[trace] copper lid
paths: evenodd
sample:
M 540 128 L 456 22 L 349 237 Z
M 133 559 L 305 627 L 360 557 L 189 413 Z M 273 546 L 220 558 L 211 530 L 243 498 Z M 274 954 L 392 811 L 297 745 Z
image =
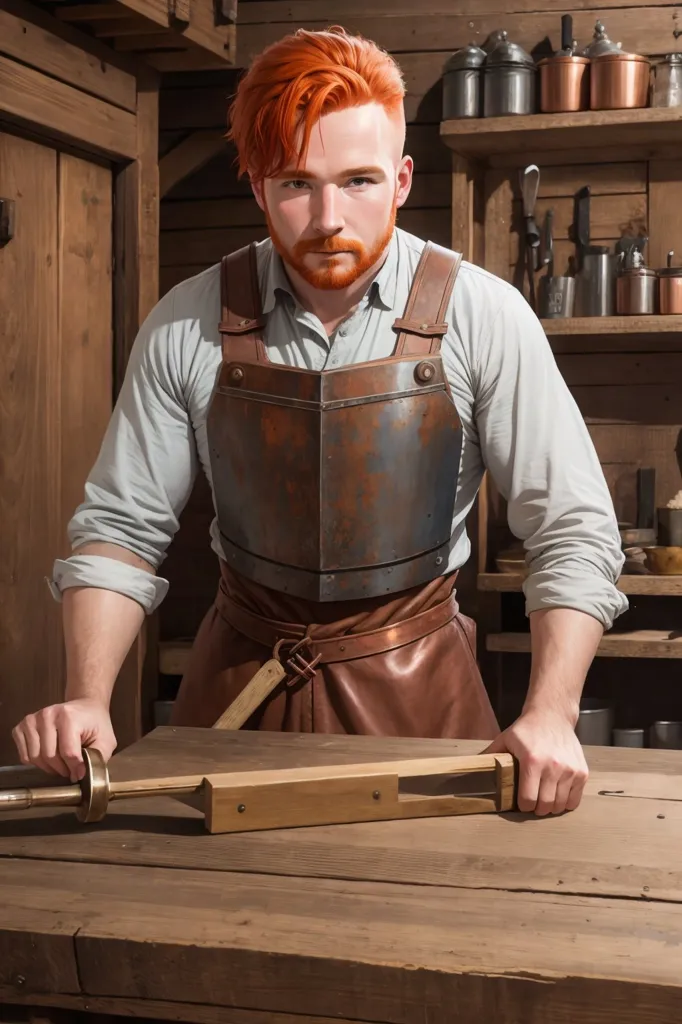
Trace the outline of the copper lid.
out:
M 578 64 L 587 65 L 591 63 L 589 58 L 577 55 L 557 55 L 551 57 L 543 58 L 538 65 L 540 67 L 548 65 L 563 64 Z
M 678 267 L 668 267 L 662 268 L 658 270 L 658 276 L 668 278 L 673 278 L 682 277 L 682 266 Z
M 651 63 L 648 57 L 642 55 L 620 52 L 609 52 L 591 58 L 591 62 L 600 64 L 608 62 L 640 62 L 649 64 Z

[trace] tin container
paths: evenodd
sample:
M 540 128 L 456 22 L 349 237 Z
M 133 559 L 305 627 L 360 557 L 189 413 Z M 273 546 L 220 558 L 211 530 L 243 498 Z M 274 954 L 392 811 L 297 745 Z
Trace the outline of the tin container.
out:
M 537 68 L 534 60 L 523 48 L 509 41 L 505 31 L 499 33 L 499 41 L 487 55 L 483 69 L 483 111 L 485 117 L 515 115 L 523 115 L 535 113 L 537 108 Z
M 590 109 L 595 110 L 634 109 L 647 107 L 649 98 L 650 62 L 648 58 L 640 55 L 620 52 L 608 52 L 591 59 L 590 82 Z
M 652 314 L 656 311 L 657 289 L 657 275 L 656 271 L 645 266 L 643 256 L 640 250 L 634 246 L 619 255 L 621 263 L 618 273 L 616 288 L 616 310 L 619 315 L 647 315 Z
M 654 748 L 673 749 L 682 749 L 682 722 L 676 721 L 655 721 L 650 728 L 650 746 Z
M 583 698 L 580 703 L 579 716 L 575 731 L 581 745 L 589 745 L 608 746 L 612 744 L 613 722 L 614 715 L 612 706 L 601 699 Z
M 618 256 L 610 251 L 607 247 L 589 246 L 583 257 L 581 269 L 576 276 L 575 313 L 576 317 L 611 316 L 615 313 L 616 303 L 616 278 L 618 263 Z
M 682 314 L 682 267 L 673 267 L 672 262 L 674 255 L 674 251 L 669 251 L 667 259 L 667 266 L 658 270 L 659 312 L 664 315 L 675 314 Z
M 539 62 L 540 82 L 540 108 L 543 113 L 575 112 L 589 109 L 590 101 L 589 79 L 590 63 L 588 58 L 576 55 L 562 55 L 543 59 Z
M 673 107 L 682 105 L 682 53 L 673 53 L 667 55 L 661 62 L 653 65 L 651 76 L 651 107 Z
M 443 81 L 443 120 L 482 117 L 482 66 L 486 58 L 486 52 L 472 43 L 451 55 L 444 68 Z
M 614 728 L 613 733 L 613 745 L 618 747 L 645 748 L 645 730 L 642 728 Z

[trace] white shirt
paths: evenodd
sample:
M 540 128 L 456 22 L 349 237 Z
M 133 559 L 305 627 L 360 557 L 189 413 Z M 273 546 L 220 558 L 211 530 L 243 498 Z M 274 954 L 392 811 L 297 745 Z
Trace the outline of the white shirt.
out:
M 445 320 L 450 325 L 441 345 L 444 364 L 464 433 L 447 571 L 463 566 L 472 551 L 464 525 L 487 467 L 508 505 L 508 521 L 513 534 L 524 541 L 530 572 L 524 584 L 527 612 L 549 607 L 570 607 L 589 613 L 608 628 L 628 604 L 615 585 L 624 561 L 612 501 L 585 423 L 557 367 L 540 322 L 517 289 L 477 267 L 463 261 Z M 218 264 L 173 288 L 153 309 L 137 335 L 122 388 L 96 462 L 86 483 L 84 500 L 68 525 L 73 556 L 55 563 L 51 584 L 56 597 L 65 587 L 86 585 L 122 592 L 139 602 L 149 612 L 158 606 L 167 592 L 167 580 L 109 558 L 77 555 L 79 545 L 95 541 L 122 545 L 159 569 L 200 467 L 211 481 L 206 428 L 206 412 L 221 361 L 220 316 L 220 268 Z M 425 242 L 396 228 L 385 261 L 357 309 L 329 339 L 319 319 L 297 305 L 282 262 L 269 239 L 258 245 L 258 271 L 266 323 L 264 339 L 270 361 L 318 371 L 390 356 L 395 345 L 394 319 L 402 314 Z M 222 555 L 216 519 L 211 526 L 211 543 L 218 557 Z

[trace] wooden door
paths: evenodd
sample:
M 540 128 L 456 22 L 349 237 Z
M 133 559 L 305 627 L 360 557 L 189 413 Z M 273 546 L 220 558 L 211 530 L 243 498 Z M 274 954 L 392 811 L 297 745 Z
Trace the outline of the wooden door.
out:
M 0 197 L 15 201 L 14 238 L 0 250 L 0 765 L 17 761 L 10 729 L 27 713 L 63 698 L 64 662 L 60 607 L 52 598 L 46 584 L 54 559 L 69 553 L 66 526 L 83 493 L 83 483 L 94 460 L 112 408 L 112 178 L 110 169 L 16 136 L 0 132 Z

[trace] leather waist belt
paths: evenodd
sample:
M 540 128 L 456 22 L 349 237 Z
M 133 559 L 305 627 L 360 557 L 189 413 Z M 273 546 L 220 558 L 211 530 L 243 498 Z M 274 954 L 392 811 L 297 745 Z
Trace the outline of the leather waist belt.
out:
M 334 638 L 316 639 L 314 633 L 317 627 L 278 622 L 260 616 L 236 604 L 224 590 L 221 584 L 216 601 L 217 611 L 234 629 L 258 643 L 273 650 L 280 643 L 297 645 L 303 640 L 307 650 L 317 662 L 328 663 L 345 661 L 384 653 L 420 639 L 439 629 L 454 619 L 459 610 L 455 592 L 438 605 L 400 622 L 370 631 L 343 635 Z

